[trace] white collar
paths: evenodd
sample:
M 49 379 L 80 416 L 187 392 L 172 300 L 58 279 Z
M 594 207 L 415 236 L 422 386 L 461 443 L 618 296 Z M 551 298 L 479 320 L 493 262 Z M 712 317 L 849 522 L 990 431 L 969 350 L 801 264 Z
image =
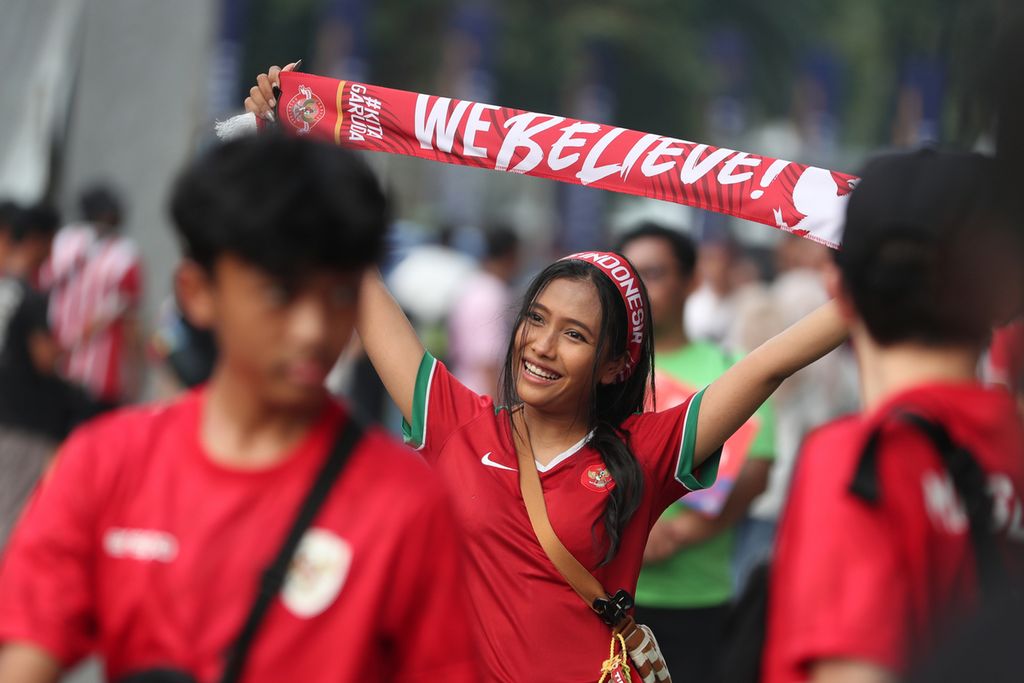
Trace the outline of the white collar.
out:
M 564 451 L 557 455 L 548 463 L 543 465 L 535 460 L 536 467 L 539 472 L 548 472 L 559 464 L 578 452 L 585 446 L 593 435 L 593 430 L 574 444 Z

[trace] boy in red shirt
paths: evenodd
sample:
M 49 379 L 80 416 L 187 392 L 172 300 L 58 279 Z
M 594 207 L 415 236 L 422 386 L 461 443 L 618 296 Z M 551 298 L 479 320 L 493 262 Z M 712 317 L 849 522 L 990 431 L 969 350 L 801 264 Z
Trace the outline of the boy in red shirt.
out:
M 264 570 L 277 554 L 299 508 L 350 413 L 327 394 L 322 382 L 352 334 L 362 273 L 381 255 L 386 224 L 386 200 L 369 170 L 351 153 L 302 141 L 269 137 L 232 143 L 213 150 L 186 172 L 173 192 L 172 211 L 187 257 L 176 274 L 177 294 L 191 320 L 214 331 L 221 352 L 210 383 L 169 404 L 124 410 L 85 426 L 63 446 L 55 466 L 27 508 L 0 566 L 0 680 L 30 683 L 57 680 L 60 670 L 92 652 L 103 656 L 111 682 L 155 668 L 179 670 L 204 683 L 220 680 L 227 654 L 248 615 Z M 456 527 L 442 488 L 422 460 L 377 429 L 369 429 L 356 446 L 297 548 L 281 590 L 275 595 L 247 656 L 242 680 L 253 682 L 478 681 L 466 622 Z
M 992 520 L 1003 564 L 1018 575 L 1024 539 L 1024 436 L 1008 393 L 983 386 L 976 378 L 979 357 L 1001 306 L 1003 278 L 1020 256 L 1020 242 L 994 210 L 992 162 L 978 155 L 922 152 L 883 156 L 869 164 L 850 201 L 834 290 L 851 323 L 851 335 L 859 361 L 865 412 L 822 427 L 805 442 L 778 539 L 771 580 L 763 676 L 765 683 L 836 682 L 880 683 L 897 679 L 913 656 L 929 650 L 944 627 L 976 598 L 979 579 L 964 506 L 934 445 L 920 428 L 898 415 L 910 411 L 944 427 L 952 440 L 968 450 L 985 475 L 993 503 Z M 871 435 L 877 440 L 877 496 L 873 504 L 850 489 Z

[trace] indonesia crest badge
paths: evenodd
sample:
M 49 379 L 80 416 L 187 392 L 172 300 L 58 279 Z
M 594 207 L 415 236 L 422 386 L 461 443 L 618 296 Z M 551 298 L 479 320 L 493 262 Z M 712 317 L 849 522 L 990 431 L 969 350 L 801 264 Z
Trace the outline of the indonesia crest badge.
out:
M 335 601 L 345 582 L 352 562 L 352 549 L 350 544 L 332 532 L 315 526 L 305 533 L 296 550 L 288 571 L 281 593 L 282 602 L 289 611 L 299 618 L 311 618 L 323 612 Z
M 306 135 L 325 117 L 326 109 L 322 99 L 307 86 L 301 84 L 298 88 L 299 92 L 286 104 L 286 115 L 289 122 L 297 131 L 297 135 Z
M 581 483 L 587 488 L 593 491 L 600 492 L 611 490 L 616 485 L 610 473 L 605 465 L 601 464 L 595 464 L 588 467 L 581 475 Z

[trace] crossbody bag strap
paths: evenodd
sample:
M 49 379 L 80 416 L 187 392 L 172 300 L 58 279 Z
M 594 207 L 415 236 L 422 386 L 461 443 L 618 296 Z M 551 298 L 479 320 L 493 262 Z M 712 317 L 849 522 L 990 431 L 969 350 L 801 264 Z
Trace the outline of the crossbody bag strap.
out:
M 548 557 L 565 580 L 587 605 L 611 626 L 616 626 L 625 619 L 627 610 L 632 607 L 632 598 L 624 591 L 620 591 L 611 599 L 602 585 L 577 559 L 564 545 L 555 532 L 548 517 L 541 484 L 532 452 L 526 453 L 527 449 L 517 448 L 520 489 L 534 533 Z
M 241 678 L 246 657 L 264 617 L 283 584 L 294 553 L 304 534 L 321 508 L 354 448 L 363 435 L 363 428 L 354 415 L 349 415 L 340 435 L 336 439 L 330 453 L 324 462 L 299 510 L 288 534 L 275 559 L 263 572 L 258 593 L 250 609 L 248 616 L 229 653 L 220 683 L 234 683 Z

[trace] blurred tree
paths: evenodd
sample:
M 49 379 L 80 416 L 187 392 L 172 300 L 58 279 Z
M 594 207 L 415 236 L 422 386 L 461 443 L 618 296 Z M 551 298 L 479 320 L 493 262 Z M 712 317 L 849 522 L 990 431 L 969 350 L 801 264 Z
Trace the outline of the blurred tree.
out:
M 304 57 L 309 54 L 314 44 L 314 22 L 319 10 L 320 0 L 250 0 L 248 25 L 244 43 L 242 65 L 240 72 L 241 81 L 238 85 L 239 103 L 244 99 L 258 74 L 265 71 L 271 65 L 283 65 Z
M 447 24 L 457 0 L 374 0 L 370 20 L 370 72 L 377 83 L 400 89 L 430 91 L 441 60 L 441 50 Z
M 595 44 L 607 58 L 603 82 L 615 95 L 614 124 L 697 140 L 706 132 L 705 114 L 708 102 L 725 88 L 734 88 L 747 113 L 747 124 L 789 114 L 794 88 L 809 54 L 828 53 L 842 69 L 844 89 L 839 120 L 843 141 L 862 147 L 891 143 L 891 125 L 911 60 L 921 60 L 935 79 L 942 98 L 940 139 L 968 141 L 987 125 L 986 114 L 975 105 L 988 68 L 984 59 L 1003 12 L 1021 0 L 861 0 L 855 3 L 824 3 L 817 0 L 688 0 L 377 0 L 367 5 L 369 79 L 398 89 L 433 90 L 452 15 L 463 2 L 492 2 L 496 19 L 494 54 L 495 103 L 527 109 L 568 114 L 566 92 L 588 66 L 587 56 Z M 252 0 L 240 93 L 247 89 L 251 76 L 272 63 L 284 63 L 312 50 L 315 20 L 325 0 Z M 709 56 L 709 43 L 724 30 L 730 33 L 744 56 L 741 74 L 724 74 Z
M 826 38 L 840 47 L 851 72 L 850 85 L 844 117 L 847 139 L 860 145 L 875 146 L 893 142 L 890 128 L 896 114 L 901 83 L 905 81 L 907 64 L 914 60 L 929 60 L 942 75 L 941 126 L 937 132 L 937 141 L 970 144 L 991 124 L 978 110 L 993 40 L 1000 22 L 1000 17 L 1011 4 L 1002 0 L 905 0 L 895 3 L 884 0 L 863 0 L 858 3 L 839 4 L 837 19 L 824 29 Z

